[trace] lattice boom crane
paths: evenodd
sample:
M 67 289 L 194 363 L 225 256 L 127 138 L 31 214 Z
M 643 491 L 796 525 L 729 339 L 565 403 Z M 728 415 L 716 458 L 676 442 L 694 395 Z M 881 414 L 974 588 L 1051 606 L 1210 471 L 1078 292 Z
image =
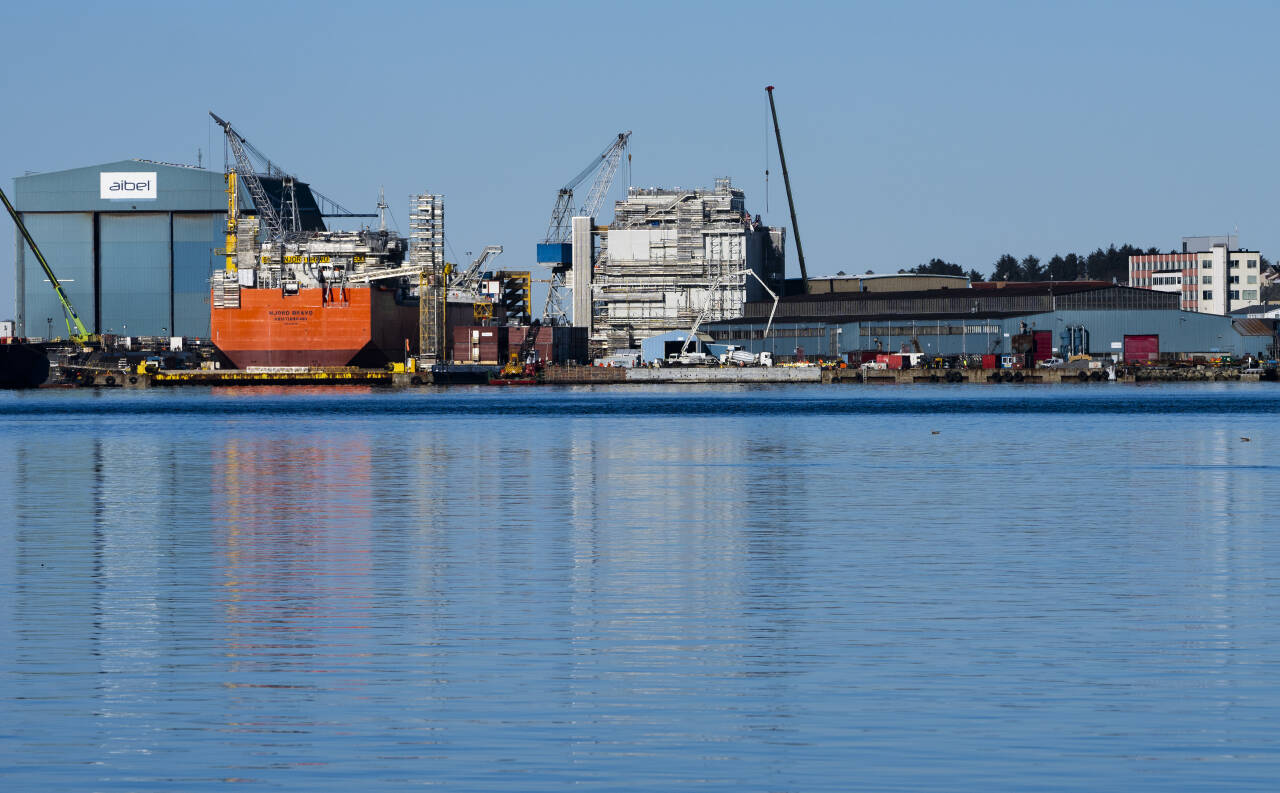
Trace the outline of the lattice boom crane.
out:
M 210 116 L 223 130 L 236 164 L 234 168 L 238 181 L 248 188 L 259 215 L 272 239 L 281 239 L 286 235 L 282 219 L 269 199 L 245 149 L 248 141 L 232 128 L 231 124 L 210 111 Z
M 565 276 L 571 265 L 568 247 L 572 232 L 572 219 L 575 215 L 594 217 L 600 210 L 608 193 L 632 132 L 628 130 L 619 134 L 601 154 L 559 190 L 544 242 L 538 246 L 538 263 L 551 266 L 552 274 L 543 313 L 544 324 L 568 324 L 568 313 L 565 307 L 567 290 Z M 579 211 L 574 209 L 574 189 L 593 173 L 597 174 Z
M 575 214 L 580 215 L 594 216 L 599 210 L 610 187 L 631 134 L 629 130 L 618 134 L 616 139 L 596 158 L 563 187 L 559 191 L 548 228 L 545 243 L 568 242 L 571 232 L 571 219 Z M 580 210 L 575 213 L 573 205 L 574 188 L 598 169 L 597 175 Z
M 223 130 L 235 162 L 233 172 L 237 178 L 249 191 L 255 207 L 271 240 L 295 239 L 302 234 L 302 223 L 297 202 L 296 177 L 286 172 L 257 149 L 226 121 L 210 111 L 210 116 Z M 350 210 L 319 192 L 312 186 L 308 186 L 322 217 L 377 217 L 377 213 L 358 213 Z M 281 179 L 281 203 L 278 208 L 270 199 L 255 168 L 250 154 L 265 163 L 265 176 Z

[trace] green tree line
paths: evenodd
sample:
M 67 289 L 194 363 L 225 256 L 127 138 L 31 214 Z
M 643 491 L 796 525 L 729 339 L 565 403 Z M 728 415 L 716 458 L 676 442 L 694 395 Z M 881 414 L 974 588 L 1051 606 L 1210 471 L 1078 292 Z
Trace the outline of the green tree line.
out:
M 1154 247 L 1144 249 L 1130 244 L 1113 245 L 1083 255 L 1075 253 L 1056 254 L 1046 261 L 1030 254 L 1021 259 L 1006 253 L 997 259 L 989 275 L 985 276 L 976 269 L 965 271 L 960 265 L 937 258 L 932 259 L 927 263 L 899 272 L 967 276 L 974 281 L 990 280 L 999 281 L 1058 281 L 1091 280 L 1127 283 L 1129 257 L 1135 255 L 1160 254 L 1160 250 Z
M 997 259 L 988 277 L 974 269 L 966 270 L 958 264 L 934 257 L 927 263 L 898 271 L 905 273 L 948 275 L 966 277 L 975 282 L 984 280 L 1029 282 L 1086 280 L 1127 283 L 1129 256 L 1160 254 L 1160 250 L 1154 247 L 1144 249 L 1128 244 L 1117 246 L 1113 244 L 1105 249 L 1099 248 L 1087 255 L 1073 253 L 1055 255 L 1046 262 L 1031 254 L 1019 260 L 1011 254 L 1004 254 Z M 1280 284 L 1262 287 L 1260 296 L 1261 300 L 1280 300 Z M 1274 265 L 1265 256 L 1259 255 L 1261 270 L 1266 273 Z

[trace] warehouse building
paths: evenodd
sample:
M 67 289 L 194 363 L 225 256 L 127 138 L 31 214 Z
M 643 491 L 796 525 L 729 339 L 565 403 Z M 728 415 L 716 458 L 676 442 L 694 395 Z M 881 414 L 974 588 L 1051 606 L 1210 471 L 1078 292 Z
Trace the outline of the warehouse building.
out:
M 14 204 L 88 329 L 96 333 L 208 338 L 210 325 L 210 277 L 224 262 L 217 252 L 225 246 L 227 195 L 223 172 L 189 166 L 134 159 L 54 172 L 29 174 L 14 179 Z M 45 337 L 66 335 L 62 308 L 34 255 L 15 229 L 16 320 L 20 336 Z M 296 183 L 296 200 L 303 229 L 325 228 L 315 196 L 306 184 Z M 278 205 L 282 199 L 281 179 L 261 178 L 268 198 Z M 250 211 L 253 202 L 242 194 L 241 208 Z
M 142 160 L 127 160 L 93 166 L 15 178 L 15 205 L 87 327 L 94 332 L 127 335 L 176 335 L 208 338 L 209 329 L 209 277 L 220 263 L 214 252 L 224 246 L 227 196 L 222 172 Z M 15 234 L 17 317 L 20 334 L 39 337 L 65 334 L 62 308 L 29 247 Z
M 1098 282 L 1008 284 L 997 288 L 943 289 L 890 293 L 851 293 L 788 296 L 779 303 L 768 339 L 763 336 L 773 301 L 748 302 L 741 318 L 703 325 L 715 342 L 735 344 L 753 352 L 770 351 L 777 357 L 843 357 L 851 353 L 919 351 L 928 355 L 1011 354 L 1013 336 L 1036 331 L 1050 331 L 1057 354 L 1125 355 L 1126 347 L 1140 340 L 1161 357 L 1180 357 L 1224 355 L 1274 357 L 1276 342 L 1273 324 L 1258 319 L 1240 319 L 1180 310 L 1178 294 Z

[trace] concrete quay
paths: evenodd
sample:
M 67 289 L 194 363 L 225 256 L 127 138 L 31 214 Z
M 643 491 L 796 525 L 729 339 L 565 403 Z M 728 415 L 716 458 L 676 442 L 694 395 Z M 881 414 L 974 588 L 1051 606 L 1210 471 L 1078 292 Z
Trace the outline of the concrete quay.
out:
M 653 384 L 689 383 L 694 384 L 817 383 L 822 382 L 823 370 L 815 366 L 803 367 L 708 367 L 702 366 L 650 368 L 646 367 L 550 366 L 543 370 L 543 384 L 581 384 L 604 383 Z
M 1243 370 L 1239 368 L 1199 367 L 1116 367 L 1113 380 L 1108 369 L 1093 369 L 1059 367 L 1039 369 L 911 369 L 889 370 L 823 369 L 822 383 L 853 383 L 889 385 L 936 383 L 996 384 L 1001 383 L 1050 384 L 1075 384 L 1105 382 L 1135 383 L 1144 382 L 1253 382 L 1276 379 L 1276 370 Z
M 1114 367 L 1114 379 L 1109 369 L 1059 368 L 1035 369 L 823 369 L 816 366 L 632 368 L 570 365 L 545 367 L 536 383 L 551 385 L 606 384 L 770 384 L 806 383 L 885 385 L 933 384 L 1054 384 L 1176 382 L 1257 382 L 1280 380 L 1275 369 L 1247 369 L 1227 367 Z M 451 367 L 440 372 L 396 373 L 380 369 L 327 368 L 323 369 L 284 368 L 274 371 L 210 370 L 165 370 L 142 372 L 92 367 L 77 367 L 63 386 L 139 388 L 192 385 L 219 386 L 288 385 L 376 385 L 398 387 L 433 385 L 484 384 L 498 371 L 491 367 Z

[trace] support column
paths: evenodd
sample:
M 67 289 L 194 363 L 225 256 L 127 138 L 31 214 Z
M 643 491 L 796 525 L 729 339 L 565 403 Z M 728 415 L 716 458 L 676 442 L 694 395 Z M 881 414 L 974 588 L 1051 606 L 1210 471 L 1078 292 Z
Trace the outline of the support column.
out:
M 14 236 L 15 240 L 15 286 L 16 290 L 15 301 L 16 314 L 15 319 L 15 335 L 20 336 L 27 336 L 25 310 L 25 243 L 20 232 L 15 226 Z
M 591 335 L 593 323 L 593 302 L 592 298 L 593 276 L 593 269 L 595 258 L 595 241 L 593 233 L 594 221 L 592 217 L 572 217 L 572 282 L 573 326 L 587 328 L 587 336 Z

